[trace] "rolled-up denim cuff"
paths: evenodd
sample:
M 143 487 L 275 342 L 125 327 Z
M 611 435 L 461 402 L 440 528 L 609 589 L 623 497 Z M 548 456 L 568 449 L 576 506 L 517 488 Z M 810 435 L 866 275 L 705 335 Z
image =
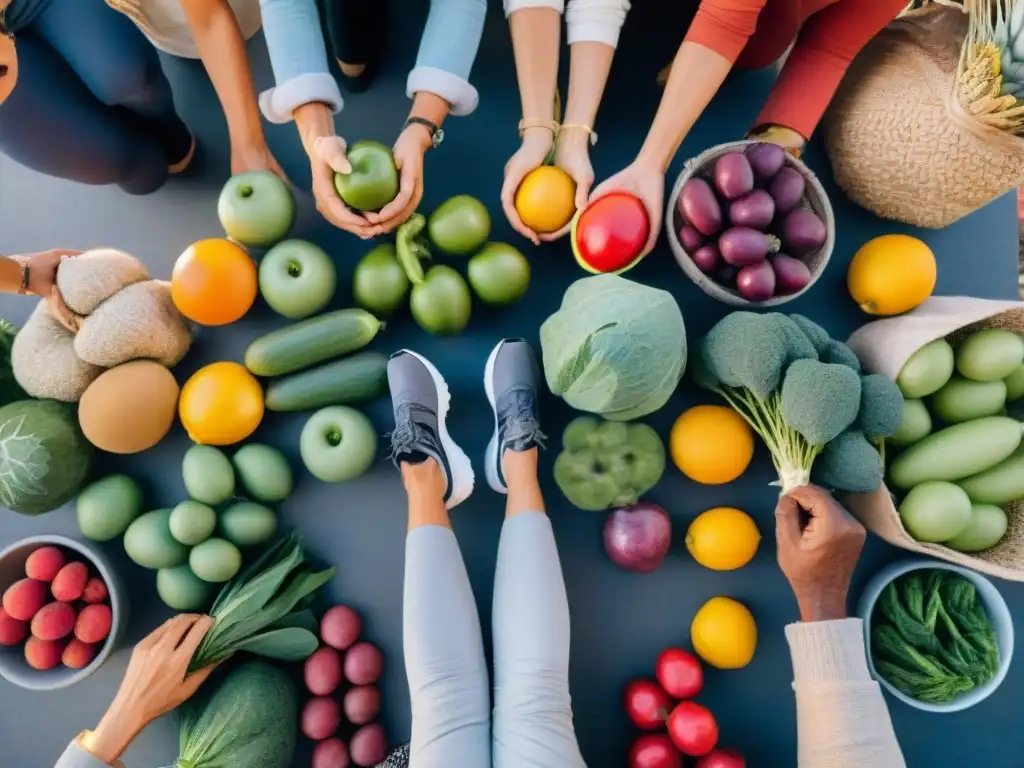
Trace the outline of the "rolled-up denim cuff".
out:
M 297 76 L 261 93 L 259 97 L 259 103 L 262 113 L 269 122 L 280 124 L 290 122 L 293 118 L 293 112 L 302 105 L 312 103 L 322 103 L 328 105 L 334 114 L 342 109 L 344 103 L 336 81 L 329 73 L 308 73 Z
M 417 92 L 427 92 L 437 95 L 452 105 L 451 115 L 459 116 L 468 115 L 476 109 L 479 101 L 478 91 L 465 79 L 445 70 L 426 66 L 417 66 L 410 72 L 407 82 L 407 95 L 412 99 Z

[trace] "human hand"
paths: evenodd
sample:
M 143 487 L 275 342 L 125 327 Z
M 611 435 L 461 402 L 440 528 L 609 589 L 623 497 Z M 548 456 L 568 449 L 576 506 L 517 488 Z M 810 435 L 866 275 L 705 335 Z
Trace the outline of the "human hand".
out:
M 781 497 L 776 508 L 776 526 L 778 559 L 781 569 L 791 584 L 798 603 L 803 621 L 817 621 L 844 618 L 846 614 L 846 600 L 850 581 L 866 537 L 864 527 L 827 492 L 815 486 L 801 486 Z
M 254 171 L 270 171 L 287 183 L 290 183 L 287 176 L 270 150 L 265 141 L 260 140 L 241 144 L 231 143 L 231 171 L 233 175 Z
M 757 141 L 776 144 L 795 156 L 799 157 L 806 142 L 803 136 L 791 129 L 780 125 L 769 125 L 748 134 L 747 138 Z
M 373 236 L 373 226 L 365 217 L 354 212 L 345 205 L 337 191 L 334 180 L 335 173 L 352 173 L 352 168 L 346 156 L 347 146 L 343 138 L 335 136 L 319 136 L 313 143 L 310 155 L 313 189 L 317 210 L 334 226 L 367 239 Z
M 406 126 L 394 144 L 392 151 L 396 167 L 399 172 L 399 191 L 395 198 L 378 212 L 366 212 L 366 219 L 375 225 L 374 235 L 390 232 L 410 218 L 420 204 L 423 194 L 423 161 L 425 152 L 432 144 L 432 136 L 423 125 L 414 123 Z
M 191 697 L 212 672 L 214 665 L 188 675 L 188 666 L 197 647 L 214 623 L 213 618 L 192 614 L 181 614 L 168 620 L 135 646 L 122 682 L 113 702 L 92 734 L 87 746 L 90 752 L 104 762 L 112 764 L 141 730 L 158 717 L 171 711 Z
M 565 171 L 576 184 L 575 206 L 578 212 L 587 206 L 594 179 L 594 174 L 589 154 L 590 135 L 581 131 L 567 131 L 559 134 L 555 144 L 555 165 Z M 572 224 L 571 219 L 563 228 L 555 232 L 540 235 L 541 241 L 551 241 L 561 238 L 570 231 Z
M 523 223 L 515 206 L 515 195 L 522 181 L 527 174 L 544 164 L 553 146 L 553 134 L 545 128 L 537 126 L 525 131 L 522 144 L 505 166 L 505 174 L 501 194 L 501 202 L 508 221 L 516 231 L 538 245 L 541 239 L 539 235 Z
M 590 195 L 591 202 L 611 192 L 627 192 L 640 199 L 646 210 L 649 223 L 649 237 L 640 255 L 645 255 L 651 251 L 656 243 L 660 233 L 663 219 L 664 184 L 664 171 L 654 163 L 638 159 L 624 169 L 599 184 Z
M 46 251 L 15 256 L 11 259 L 27 265 L 29 271 L 27 292 L 41 297 L 47 301 L 54 316 L 72 333 L 77 332 L 82 319 L 67 307 L 56 285 L 57 270 L 62 260 L 80 255 L 81 251 L 66 249 L 52 249 Z

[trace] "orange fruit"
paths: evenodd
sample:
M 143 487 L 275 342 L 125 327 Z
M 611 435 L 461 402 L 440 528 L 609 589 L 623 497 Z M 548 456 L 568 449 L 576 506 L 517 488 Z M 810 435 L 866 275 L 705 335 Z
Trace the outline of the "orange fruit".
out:
M 183 252 L 176 262 L 171 277 L 171 291 L 174 304 L 184 316 L 202 325 L 216 326 L 231 323 L 241 318 L 253 304 L 258 291 L 257 270 L 253 261 L 242 247 L 226 239 L 207 239 L 195 243 Z
M 254 376 L 243 366 L 234 362 L 217 362 L 198 369 L 182 388 L 179 401 L 179 417 L 190 438 L 196 443 L 212 445 L 231 445 L 245 439 L 257 428 L 264 414 L 264 400 L 262 388 Z
M 719 669 L 729 670 L 745 667 L 752 659 L 756 651 L 758 634 L 755 620 L 748 608 L 732 598 L 719 596 L 711 598 L 698 611 L 691 624 L 691 641 L 694 651 L 707 663 Z
M 676 466 L 688 477 L 702 484 L 723 484 L 733 481 L 745 471 L 753 456 L 754 442 L 752 430 L 739 414 L 727 406 L 701 405 L 686 410 L 675 422 L 670 435 L 670 452 Z
M 928 246 L 920 240 L 906 235 L 896 234 L 877 237 L 863 245 L 854 256 L 850 264 L 847 277 L 848 289 L 852 298 L 865 313 L 884 316 L 904 313 L 916 307 L 931 295 L 936 283 L 937 269 L 934 255 Z
M 564 171 L 557 167 L 544 165 L 532 170 L 521 182 L 516 192 L 514 201 L 516 210 L 524 224 L 535 232 L 542 233 L 555 232 L 569 223 L 575 213 L 575 182 Z

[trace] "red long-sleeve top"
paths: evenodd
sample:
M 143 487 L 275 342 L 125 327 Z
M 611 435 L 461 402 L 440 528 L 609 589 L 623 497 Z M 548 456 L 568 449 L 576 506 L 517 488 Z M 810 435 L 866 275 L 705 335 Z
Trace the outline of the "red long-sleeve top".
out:
M 795 45 L 758 119 L 758 125 L 777 124 L 793 129 L 808 139 L 813 131 L 855 55 L 907 5 L 907 0 L 702 0 L 685 40 L 710 48 L 742 68 L 758 68 L 767 66 L 778 60 L 795 40 Z

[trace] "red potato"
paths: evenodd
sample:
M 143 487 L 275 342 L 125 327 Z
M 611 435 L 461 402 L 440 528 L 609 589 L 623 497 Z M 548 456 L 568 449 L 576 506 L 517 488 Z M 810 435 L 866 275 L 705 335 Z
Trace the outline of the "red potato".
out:
M 746 768 L 746 763 L 745 759 L 738 751 L 729 749 L 716 749 L 711 752 L 697 761 L 696 768 Z
M 343 710 L 346 717 L 352 725 L 364 725 L 370 723 L 379 715 L 381 707 L 381 696 L 379 691 L 375 686 L 365 685 L 351 688 L 345 694 L 343 701 Z
M 656 678 L 666 693 L 677 699 L 690 699 L 698 695 L 703 685 L 703 672 L 699 660 L 691 653 L 679 648 L 667 648 L 659 656 L 656 662 L 655 670 Z
M 49 584 L 39 581 L 26 578 L 13 583 L 4 593 L 2 603 L 3 608 L 10 617 L 23 621 L 30 621 L 34 616 L 50 599 Z
M 714 236 L 721 230 L 723 217 L 721 207 L 711 185 L 705 180 L 697 176 L 688 180 L 682 188 L 677 204 L 678 209 L 684 221 L 705 236 Z
M 775 174 L 769 185 L 768 190 L 774 200 L 777 215 L 782 216 L 796 208 L 803 200 L 806 188 L 806 182 L 803 176 L 795 167 L 784 167 Z
M 716 161 L 714 169 L 714 179 L 715 187 L 727 200 L 735 200 L 748 194 L 754 189 L 754 172 L 746 155 L 740 152 L 730 152 L 719 157 Z
M 317 744 L 313 751 L 311 764 L 312 768 L 348 768 L 350 761 L 349 751 L 344 742 L 337 738 L 330 738 Z
M 26 642 L 24 648 L 25 659 L 31 668 L 41 671 L 54 668 L 61 663 L 62 653 L 65 646 L 64 642 L 60 640 L 51 641 L 43 640 L 32 635 Z
M 630 682 L 626 687 L 624 693 L 624 708 L 631 721 L 638 727 L 644 730 L 652 731 L 663 727 L 670 713 L 673 703 L 668 694 L 655 681 L 643 679 L 637 679 Z
M 76 613 L 70 604 L 61 602 L 52 602 L 45 606 L 36 613 L 31 622 L 31 631 L 33 636 L 46 641 L 55 641 L 65 638 L 74 631 L 76 623 Z
M 83 642 L 74 637 L 64 649 L 61 660 L 65 666 L 75 669 L 81 669 L 86 667 L 92 662 L 96 655 L 97 649 L 96 645 Z
M 26 575 L 30 578 L 45 582 L 52 582 L 65 563 L 65 556 L 57 546 L 44 546 L 30 553 L 25 565 Z
M 376 724 L 362 726 L 352 737 L 349 743 L 350 756 L 355 765 L 366 768 L 376 765 L 387 757 L 388 745 L 386 733 L 382 725 Z
M 109 595 L 106 584 L 98 577 L 91 577 L 87 582 L 83 590 L 81 598 L 85 603 L 92 604 L 102 603 L 108 599 Z
M 70 602 L 80 599 L 89 578 L 88 567 L 82 562 L 71 562 L 62 567 L 53 580 L 51 587 L 51 591 L 55 599 L 64 602 Z
M 717 724 L 711 712 L 701 705 L 690 701 L 679 703 L 672 711 L 667 722 L 669 735 L 677 748 L 686 755 L 697 757 L 706 755 L 712 751 L 717 744 L 719 733 Z
M 302 732 L 311 740 L 318 741 L 329 738 L 337 732 L 341 722 L 341 710 L 337 701 L 328 697 L 316 697 L 308 700 L 303 708 L 300 720 Z
M 304 667 L 304 679 L 308 691 L 316 696 L 327 696 L 333 693 L 341 683 L 342 677 L 342 662 L 341 655 L 333 648 L 325 646 L 320 648 L 307 658 Z
M 669 736 L 663 734 L 643 734 L 633 744 L 628 754 L 628 768 L 682 768 L 683 764 L 682 757 Z
M 0 608 L 0 646 L 10 647 L 19 644 L 28 636 L 29 628 L 27 622 L 11 617 L 4 609 Z
M 352 646 L 346 653 L 344 661 L 344 674 L 346 679 L 354 685 L 368 685 L 377 682 L 382 673 L 383 661 L 381 651 L 374 645 L 366 641 L 362 641 Z
M 112 612 L 109 606 L 102 604 L 95 604 L 84 607 L 78 616 L 74 629 L 75 637 L 85 643 L 97 643 L 105 639 L 109 634 L 112 623 Z
M 739 271 L 736 278 L 736 288 L 743 297 L 750 301 L 763 301 L 769 299 L 775 294 L 776 286 L 776 276 L 771 264 L 765 260 L 742 267 Z
M 321 621 L 320 628 L 321 638 L 325 644 L 339 651 L 344 651 L 354 644 L 358 639 L 362 631 L 362 622 L 355 610 L 347 606 L 339 605 L 331 608 L 325 613 Z

